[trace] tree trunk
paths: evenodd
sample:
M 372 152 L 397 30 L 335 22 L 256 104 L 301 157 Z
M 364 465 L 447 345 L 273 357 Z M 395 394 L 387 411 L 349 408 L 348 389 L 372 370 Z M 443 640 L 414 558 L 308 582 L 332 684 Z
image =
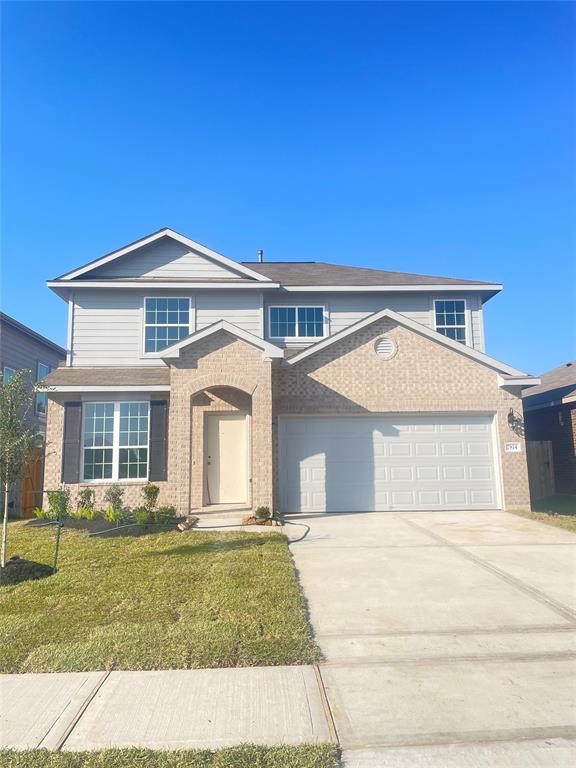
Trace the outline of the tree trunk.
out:
M 8 518 L 8 495 L 9 489 L 7 483 L 4 483 L 4 512 L 2 528 L 1 553 L 0 558 L 0 564 L 1 568 L 4 568 L 6 564 L 6 550 L 7 540 Z

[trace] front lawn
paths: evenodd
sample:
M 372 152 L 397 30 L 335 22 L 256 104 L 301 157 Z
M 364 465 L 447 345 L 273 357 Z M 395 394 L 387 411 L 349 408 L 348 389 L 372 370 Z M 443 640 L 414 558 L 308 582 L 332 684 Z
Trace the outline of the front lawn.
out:
M 267 747 L 248 745 L 218 750 L 214 752 L 202 750 L 154 751 L 142 749 L 114 749 L 92 752 L 49 752 L 45 750 L 27 750 L 19 752 L 11 750 L 0 751 L 0 768 L 339 768 L 338 749 L 332 744 L 313 745 Z
M 516 513 L 529 518 L 555 526 L 564 528 L 576 533 L 576 496 L 572 495 L 555 495 L 541 500 L 535 503 L 532 511 L 520 511 Z
M 285 536 L 276 533 L 164 532 L 137 537 L 89 538 L 84 531 L 63 529 L 57 575 L 0 587 L 0 672 L 38 672 L 85 671 L 116 668 L 129 670 L 267 665 L 310 663 L 318 658 Z M 15 521 L 9 528 L 9 555 L 17 554 L 28 561 L 50 564 L 53 553 L 54 530 Z

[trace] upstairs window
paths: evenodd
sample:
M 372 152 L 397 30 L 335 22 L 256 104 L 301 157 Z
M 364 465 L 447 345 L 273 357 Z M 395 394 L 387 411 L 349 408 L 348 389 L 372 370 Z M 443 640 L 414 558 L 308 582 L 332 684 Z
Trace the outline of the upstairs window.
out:
M 307 306 L 305 307 L 270 307 L 270 338 L 319 338 L 324 336 L 324 306 Z
M 171 345 L 190 334 L 190 298 L 145 298 L 145 339 L 144 344 L 146 353 L 157 352 Z
M 37 414 L 46 416 L 48 395 L 46 391 L 36 392 L 36 398 L 35 409 Z M 41 381 L 49 374 L 51 370 L 50 366 L 41 362 L 37 362 L 37 374 L 36 381 Z
M 466 344 L 466 306 L 464 300 L 437 300 L 434 302 L 435 316 L 435 326 L 437 331 L 447 337 Z

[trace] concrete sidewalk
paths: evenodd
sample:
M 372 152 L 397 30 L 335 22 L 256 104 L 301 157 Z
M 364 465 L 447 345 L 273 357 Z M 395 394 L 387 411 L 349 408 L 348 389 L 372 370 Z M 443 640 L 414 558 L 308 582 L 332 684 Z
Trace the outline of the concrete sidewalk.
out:
M 333 738 L 318 675 L 312 666 L 219 669 L 39 674 L 0 675 L 0 746 L 21 749 L 38 747 L 69 750 L 91 750 L 109 747 L 139 746 L 152 749 L 202 748 L 214 749 L 248 742 L 269 745 L 330 742 Z

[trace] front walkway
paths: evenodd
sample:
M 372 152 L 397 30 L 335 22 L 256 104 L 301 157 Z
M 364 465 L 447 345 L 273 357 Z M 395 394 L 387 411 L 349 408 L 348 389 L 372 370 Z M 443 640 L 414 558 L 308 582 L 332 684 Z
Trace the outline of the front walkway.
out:
M 576 690 L 576 536 L 569 532 L 502 512 L 433 513 L 324 514 L 293 519 L 312 526 L 308 537 L 291 547 L 310 610 L 312 623 L 327 661 L 320 668 L 347 768 L 406 768 L 418 765 L 436 768 L 503 768 L 562 767 L 576 764 Z

